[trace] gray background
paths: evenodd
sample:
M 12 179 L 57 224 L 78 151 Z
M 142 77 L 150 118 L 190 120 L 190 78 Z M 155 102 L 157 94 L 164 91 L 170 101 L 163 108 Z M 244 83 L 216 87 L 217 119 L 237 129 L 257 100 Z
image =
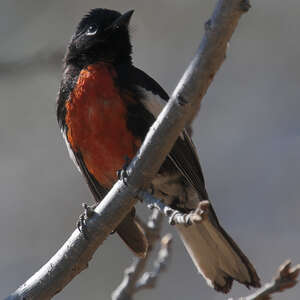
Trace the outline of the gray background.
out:
M 135 13 L 132 19 L 132 34 L 135 64 L 155 78 L 168 92 L 172 91 L 196 49 L 203 33 L 203 25 L 211 13 L 216 1 L 177 0 L 141 1 L 74 1 L 2 0 L 0 15 L 0 86 L 1 90 L 0 113 L 0 188 L 1 192 L 0 213 L 0 298 L 4 297 L 18 286 L 52 256 L 72 231 L 81 209 L 81 203 L 92 200 L 87 187 L 70 160 L 56 123 L 55 101 L 61 74 L 59 52 L 64 48 L 81 16 L 92 7 L 106 7 L 124 11 L 134 8 Z M 288 257 L 299 263 L 300 235 L 299 209 L 300 137 L 299 104 L 300 2 L 293 0 L 252 1 L 252 10 L 243 17 L 231 42 L 227 59 L 216 77 L 205 98 L 201 111 L 194 122 L 194 138 L 198 147 L 210 195 L 222 223 L 254 263 L 263 281 L 270 280 L 278 266 Z M 96 254 L 88 269 L 75 278 L 55 299 L 108 299 L 111 292 L 121 280 L 124 268 L 132 261 L 132 255 L 116 236 L 110 236 Z M 140 292 L 137 299 L 227 299 L 209 288 L 197 273 L 178 238 L 176 236 L 172 261 L 167 273 L 162 274 L 156 290 Z M 274 299 L 299 299 L 299 286 L 281 295 L 276 295 Z M 250 292 L 236 283 L 230 296 L 243 296 Z M 164 230 L 174 232 L 168 225 Z

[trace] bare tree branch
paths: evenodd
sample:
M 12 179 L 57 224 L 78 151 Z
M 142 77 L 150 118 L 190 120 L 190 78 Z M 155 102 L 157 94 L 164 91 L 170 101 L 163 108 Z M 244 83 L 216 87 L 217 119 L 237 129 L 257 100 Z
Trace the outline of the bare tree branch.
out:
M 143 288 L 147 288 L 154 287 L 159 274 L 163 271 L 166 265 L 167 260 L 169 256 L 171 241 L 171 235 L 169 234 L 165 236 L 161 239 L 161 247 L 158 253 L 157 258 L 154 263 L 154 271 L 144 273 L 148 261 L 155 244 L 160 237 L 161 226 L 162 222 L 162 215 L 158 212 L 155 208 L 149 219 L 148 223 L 144 227 L 149 243 L 149 249 L 147 254 L 144 259 L 136 258 L 131 266 L 127 268 L 124 272 L 124 277 L 120 285 L 116 288 L 112 294 L 112 300 L 129 300 L 133 299 L 134 294 L 139 290 Z
M 201 222 L 204 218 L 210 214 L 211 210 L 211 206 L 209 201 L 203 201 L 199 202 L 198 208 L 194 210 L 189 213 L 183 213 L 175 209 L 174 209 L 167 205 L 162 201 L 156 198 L 149 193 L 143 190 L 138 192 L 138 197 L 151 209 L 155 208 L 157 209 L 168 218 L 168 221 L 170 225 L 182 224 L 188 226 L 197 223 Z
M 273 280 L 269 283 L 265 284 L 265 286 L 253 294 L 249 296 L 240 298 L 240 300 L 269 300 L 273 297 L 271 295 L 275 293 L 285 291 L 283 290 L 289 289 L 293 287 L 298 283 L 297 278 L 300 272 L 300 264 L 299 264 L 291 268 L 291 261 L 285 261 L 278 269 L 277 274 Z
M 154 267 L 153 271 L 144 273 L 143 275 L 136 284 L 136 291 L 138 291 L 144 289 L 150 289 L 155 287 L 157 282 L 157 280 L 162 271 L 166 270 L 167 263 L 170 257 L 171 246 L 172 238 L 171 234 L 166 234 L 161 240 L 161 245 L 157 258 L 154 263 Z
M 76 229 L 57 253 L 36 273 L 6 299 L 50 299 L 61 290 L 78 274 L 87 267 L 95 251 L 118 225 L 123 218 L 128 214 L 137 201 L 136 195 L 139 190 L 148 186 L 156 174 L 183 128 L 191 121 L 199 109 L 201 101 L 205 94 L 215 74 L 220 67 L 225 57 L 228 42 L 232 35 L 242 14 L 250 8 L 247 0 L 219 0 L 211 18 L 206 24 L 204 36 L 197 52 L 176 88 L 170 100 L 149 131 L 142 146 L 129 166 L 129 176 L 126 184 L 122 181 L 118 181 L 103 200 L 96 208 L 93 216 L 87 223 L 90 239 L 86 240 L 80 232 Z

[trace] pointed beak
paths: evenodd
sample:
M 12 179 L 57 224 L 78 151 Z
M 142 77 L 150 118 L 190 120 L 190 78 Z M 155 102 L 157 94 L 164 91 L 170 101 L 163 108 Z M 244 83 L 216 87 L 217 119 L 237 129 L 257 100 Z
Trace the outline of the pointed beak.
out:
M 113 29 L 114 28 L 122 26 L 128 26 L 131 18 L 134 12 L 134 10 L 130 10 L 120 16 L 112 25 Z

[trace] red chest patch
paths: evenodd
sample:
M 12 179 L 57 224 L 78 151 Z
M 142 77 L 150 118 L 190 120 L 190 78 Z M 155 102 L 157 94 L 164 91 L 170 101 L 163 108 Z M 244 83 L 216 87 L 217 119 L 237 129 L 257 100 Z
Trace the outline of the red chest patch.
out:
M 126 123 L 126 102 L 131 101 L 135 101 L 128 95 L 120 95 L 119 90 L 115 85 L 114 80 L 116 74 L 110 65 L 100 63 L 92 65 L 81 71 L 76 86 L 66 104 L 66 124 L 68 128 L 67 137 L 71 146 L 74 151 L 80 151 L 83 157 L 86 166 L 91 174 L 93 174 L 100 184 L 106 188 L 111 188 L 117 178 L 116 172 L 124 166 L 126 156 L 132 158 L 135 154 L 141 143 L 140 139 L 134 137 L 127 128 Z

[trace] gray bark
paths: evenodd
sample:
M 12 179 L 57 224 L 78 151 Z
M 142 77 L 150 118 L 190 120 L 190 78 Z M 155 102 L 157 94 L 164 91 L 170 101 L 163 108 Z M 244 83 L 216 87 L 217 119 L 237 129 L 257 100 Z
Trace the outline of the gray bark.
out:
M 96 208 L 93 216 L 87 223 L 90 239 L 86 240 L 80 232 L 76 229 L 62 247 L 44 266 L 6 299 L 50 299 L 59 292 L 77 275 L 86 268 L 94 253 L 107 237 L 130 211 L 137 201 L 136 196 L 139 190 L 147 187 L 157 172 L 183 128 L 190 123 L 200 108 L 200 103 L 216 73 L 224 60 L 228 43 L 243 13 L 250 8 L 248 1 L 242 0 L 219 0 L 211 18 L 206 24 L 205 33 L 197 52 L 174 91 L 170 100 L 149 131 L 145 140 L 138 153 L 129 166 L 129 177 L 126 186 L 122 181 L 118 181 L 104 199 Z

